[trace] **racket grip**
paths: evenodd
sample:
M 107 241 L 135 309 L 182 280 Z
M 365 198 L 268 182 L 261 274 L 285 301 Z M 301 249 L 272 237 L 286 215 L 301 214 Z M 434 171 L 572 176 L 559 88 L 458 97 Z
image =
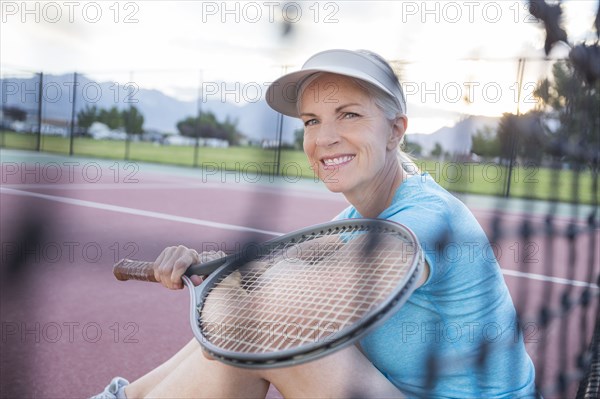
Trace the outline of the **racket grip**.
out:
M 113 266 L 113 273 L 117 279 L 121 281 L 132 280 L 155 282 L 157 281 L 154 275 L 153 262 L 138 261 L 127 259 L 123 259 Z

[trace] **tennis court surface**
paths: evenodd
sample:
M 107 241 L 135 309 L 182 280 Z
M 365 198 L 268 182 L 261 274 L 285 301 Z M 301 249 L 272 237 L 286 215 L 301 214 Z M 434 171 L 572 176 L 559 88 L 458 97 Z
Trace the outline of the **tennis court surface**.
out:
M 328 221 L 346 206 L 343 196 L 331 193 L 314 181 L 237 175 L 232 172 L 207 173 L 197 169 L 68 157 L 2 149 L 2 180 L 0 199 L 2 247 L 2 286 L 1 397 L 80 398 L 99 392 L 115 374 L 134 380 L 165 360 L 192 338 L 188 316 L 188 297 L 186 291 L 170 291 L 160 286 L 136 282 L 118 282 L 112 275 L 112 263 L 124 257 L 153 261 L 165 246 L 182 244 L 196 249 L 232 252 L 249 239 L 266 240 L 301 227 Z M 537 368 L 538 384 L 548 391 L 546 397 L 574 397 L 580 377 L 577 370 L 578 355 L 589 345 L 598 311 L 599 231 L 588 219 L 592 207 L 468 196 L 461 196 L 494 242 L 494 248 L 522 320 L 524 340 Z M 538 234 L 549 229 L 547 214 L 551 212 L 554 235 Z M 440 338 L 457 333 L 440 327 Z

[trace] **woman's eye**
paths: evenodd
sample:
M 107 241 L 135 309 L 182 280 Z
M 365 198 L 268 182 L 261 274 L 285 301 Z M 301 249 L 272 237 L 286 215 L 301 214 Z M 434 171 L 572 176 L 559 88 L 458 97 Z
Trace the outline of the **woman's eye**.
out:
M 315 119 L 311 119 L 306 121 L 305 120 L 304 125 L 305 127 L 310 126 L 311 126 L 317 123 L 317 120 Z
M 356 113 L 351 112 L 347 112 L 342 116 L 346 119 L 350 119 L 360 116 Z

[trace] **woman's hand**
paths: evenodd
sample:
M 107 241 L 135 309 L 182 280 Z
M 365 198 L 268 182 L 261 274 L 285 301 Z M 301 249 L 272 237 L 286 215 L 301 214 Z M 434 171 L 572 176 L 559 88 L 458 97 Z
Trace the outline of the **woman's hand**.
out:
M 155 277 L 161 284 L 170 289 L 180 289 L 184 287 L 181 278 L 190 265 L 198 263 L 204 263 L 227 255 L 221 251 L 211 251 L 199 253 L 193 249 L 190 249 L 182 245 L 165 248 L 154 262 L 154 273 Z M 194 285 L 199 285 L 202 281 L 201 276 L 193 275 L 190 278 Z

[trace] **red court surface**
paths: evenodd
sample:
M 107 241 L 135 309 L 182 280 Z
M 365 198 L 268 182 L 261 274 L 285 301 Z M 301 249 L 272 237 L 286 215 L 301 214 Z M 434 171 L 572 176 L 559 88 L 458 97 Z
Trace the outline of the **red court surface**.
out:
M 188 317 L 188 296 L 186 291 L 170 291 L 158 285 L 136 282 L 118 282 L 112 275 L 112 263 L 124 257 L 153 261 L 165 246 L 182 244 L 197 249 L 235 251 L 237 243 L 249 240 L 267 240 L 277 234 L 329 220 L 346 206 L 343 196 L 331 193 L 312 181 L 291 182 L 241 177 L 238 182 L 233 174 L 204 175 L 198 170 L 133 163 L 89 160 L 2 150 L 2 184 L 0 194 L 0 207 L 3 274 L 2 281 L 1 397 L 82 398 L 97 393 L 117 374 L 133 381 L 168 358 L 192 338 Z M 524 219 L 530 219 L 535 227 L 543 227 L 544 218 L 536 207 L 530 215 L 515 206 L 514 210 L 502 210 L 502 230 L 516 233 L 499 241 L 499 258 L 508 285 L 519 309 L 534 319 L 543 301 L 559 307 L 561 295 L 566 291 L 575 299 L 587 285 L 590 241 L 594 239 L 596 252 L 600 246 L 598 229 L 576 239 L 575 267 L 571 268 L 570 248 L 565 238 L 555 239 L 550 246 L 540 236 L 523 243 L 516 234 Z M 581 326 L 578 311 L 571 312 L 567 323 L 556 320 L 544 331 L 535 321 L 528 324 L 524 334 L 529 352 L 536 363 L 543 355 L 543 376 L 554 381 L 561 362 L 560 337 L 566 333 L 570 365 L 584 337 L 589 339 L 597 306 L 594 298 L 587 326 Z M 492 220 L 498 211 L 484 204 L 497 202 L 464 199 L 491 237 Z M 556 217 L 556 230 L 564 230 L 571 220 L 567 209 Z M 20 258 L 28 260 L 16 269 L 9 268 L 6 261 Z M 574 224 L 584 228 L 586 212 L 581 212 Z M 32 244 L 24 245 L 20 239 L 27 231 Z M 574 393 L 577 384 L 570 384 L 569 392 Z M 597 260 L 592 274 L 598 276 Z M 592 284 L 591 292 L 598 294 L 598 288 Z M 568 325 L 568 331 L 561 331 L 561 325 Z M 548 275 L 549 261 L 554 268 Z

